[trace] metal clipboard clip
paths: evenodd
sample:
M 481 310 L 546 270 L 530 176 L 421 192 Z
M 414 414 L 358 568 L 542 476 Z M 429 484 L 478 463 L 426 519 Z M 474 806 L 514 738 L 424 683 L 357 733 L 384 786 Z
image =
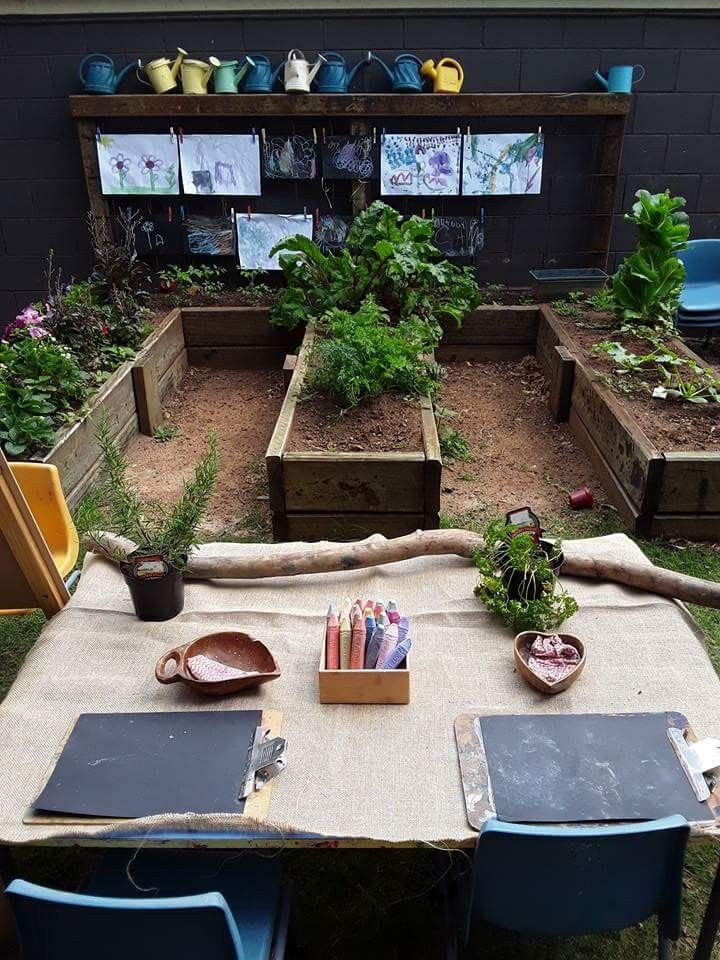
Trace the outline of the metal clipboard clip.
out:
M 284 770 L 287 764 L 285 757 L 287 742 L 283 737 L 272 737 L 269 729 L 258 726 L 255 730 L 252 743 L 249 748 L 238 799 L 242 800 L 247 798 L 255 791 L 262 789 L 271 779 Z
M 676 727 L 668 727 L 667 734 L 683 769 L 694 791 L 698 801 L 704 801 L 710 799 L 711 791 L 706 775 L 720 767 L 720 740 L 716 738 L 708 738 L 692 743 L 685 738 L 685 731 Z

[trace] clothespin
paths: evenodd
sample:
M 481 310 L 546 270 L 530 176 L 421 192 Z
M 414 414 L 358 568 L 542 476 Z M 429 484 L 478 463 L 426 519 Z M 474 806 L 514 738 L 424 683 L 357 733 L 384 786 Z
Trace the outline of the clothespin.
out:
M 251 213 L 252 213 L 250 204 L 249 206 L 248 204 L 247 211 L 247 216 L 248 220 L 251 220 Z
M 233 225 L 235 222 L 235 211 L 234 207 L 230 207 L 230 221 Z
M 172 205 L 169 205 L 168 208 L 167 218 L 169 223 L 173 222 L 172 221 Z
M 304 219 L 307 220 L 308 216 L 307 206 L 304 206 L 303 211 Z
M 421 215 L 421 216 L 424 220 L 426 217 L 426 212 L 425 208 L 422 208 Z
M 385 144 L 386 138 L 386 131 L 384 127 L 382 129 L 381 138 L 381 142 Z
M 484 207 L 482 207 L 480 212 L 481 214 L 480 221 L 482 226 L 484 225 L 485 213 Z
M 466 130 L 466 132 L 468 139 L 471 135 L 471 129 L 470 124 L 468 124 Z
M 459 125 L 457 128 L 457 135 L 460 135 L 461 133 L 461 129 Z
M 315 146 L 318 143 L 317 130 L 314 126 L 313 128 L 313 139 Z
M 100 143 L 102 138 L 102 136 L 100 126 L 96 126 L 96 139 L 98 143 Z
M 184 141 L 184 135 L 183 128 L 179 126 L 178 131 L 178 138 L 181 145 Z
M 538 130 L 538 144 L 542 144 L 544 139 L 541 125 L 539 125 Z
M 181 204 L 179 209 L 180 213 L 181 221 L 185 221 L 185 214 L 184 205 Z
M 315 208 L 315 219 L 316 225 L 319 229 L 320 222 L 320 219 L 319 208 Z
M 263 144 L 265 144 L 266 138 L 266 132 L 265 128 L 261 128 L 261 136 Z
M 373 144 L 376 144 L 377 140 L 377 131 L 376 127 L 373 127 L 372 134 L 372 140 Z
M 254 145 L 256 138 L 256 129 L 254 126 L 252 129 L 252 142 Z
M 326 139 L 326 129 L 324 126 L 322 129 L 322 143 L 326 145 L 327 140 Z
M 175 138 L 175 133 L 174 128 L 172 125 L 170 128 L 170 143 L 173 143 Z

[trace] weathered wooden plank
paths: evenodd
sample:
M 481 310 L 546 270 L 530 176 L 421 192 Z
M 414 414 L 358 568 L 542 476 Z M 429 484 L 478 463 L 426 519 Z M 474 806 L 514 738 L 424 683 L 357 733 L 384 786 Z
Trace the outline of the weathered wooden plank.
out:
M 286 392 L 288 390 L 297 362 L 297 355 L 293 354 L 289 354 L 285 358 L 283 365 L 283 383 Z
M 145 364 L 135 364 L 132 371 L 133 381 L 138 422 L 140 432 L 148 436 L 154 436 L 156 429 L 163 423 L 163 414 L 158 381 L 155 375 L 155 370 L 152 361 Z
M 71 509 L 77 507 L 84 497 L 102 478 L 102 462 L 97 445 L 93 445 L 92 458 L 88 458 L 88 467 L 72 487 L 64 490 L 67 503 Z M 137 416 L 133 415 L 118 431 L 113 438 L 120 449 L 124 449 L 134 436 L 138 434 Z
M 188 368 L 188 360 L 187 351 L 182 350 L 168 368 L 159 379 L 159 391 L 161 399 L 165 399 L 166 396 L 178 388 Z
M 551 383 L 555 366 L 555 349 L 559 344 L 569 348 L 571 353 L 575 352 L 564 331 L 560 326 L 551 310 L 545 305 L 541 305 L 539 312 L 538 330 L 535 351 L 537 361 L 546 380 Z
M 251 346 L 284 346 L 287 351 L 300 343 L 303 331 L 288 329 L 271 325 L 269 317 L 271 310 L 267 307 L 192 307 L 182 309 L 182 319 L 186 345 L 190 347 Z
M 537 305 L 499 306 L 480 306 L 466 315 L 460 328 L 451 318 L 443 322 L 444 335 L 440 343 L 444 346 L 450 344 L 523 344 L 533 349 L 537 338 L 539 309 Z
M 215 369 L 280 369 L 287 354 L 287 346 L 276 347 L 268 346 L 247 346 L 227 347 L 195 347 L 187 349 L 189 366 L 209 367 Z
M 354 94 L 334 95 L 312 94 L 300 96 L 281 94 L 210 95 L 205 97 L 177 94 L 156 95 L 152 94 L 97 96 L 79 95 L 70 97 L 71 113 L 76 118 L 202 116 L 267 117 L 415 117 L 426 116 L 449 117 L 496 116 L 624 116 L 629 112 L 630 96 L 625 94 L 591 93 L 536 93 L 468 94 L 454 95 L 430 94 Z
M 421 513 L 394 513 L 372 512 L 365 513 L 345 512 L 335 513 L 288 513 L 279 518 L 281 525 L 274 533 L 276 539 L 315 541 L 323 539 L 341 541 L 362 539 L 375 533 L 380 533 L 387 537 L 400 536 L 424 527 L 425 515 Z
M 370 186 L 367 181 L 357 179 L 352 181 L 351 203 L 353 216 L 356 216 L 364 210 L 368 205 L 371 194 Z M 367 136 L 371 131 L 371 127 L 367 120 L 353 120 L 350 125 L 350 133 L 354 136 Z
M 575 367 L 575 359 L 567 348 L 558 344 L 554 349 L 554 363 L 549 385 L 548 406 L 555 422 L 562 422 L 567 421 L 570 409 Z
M 440 363 L 453 361 L 460 362 L 467 361 L 480 363 L 485 362 L 497 362 L 522 360 L 525 356 L 532 355 L 534 348 L 532 344 L 487 344 L 441 344 L 435 351 L 436 358 Z
M 664 453 L 665 467 L 658 502 L 658 513 L 665 514 L 696 513 L 720 513 L 720 453 L 700 451 L 692 452 L 668 452 Z
M 110 216 L 110 210 L 108 202 L 102 193 L 101 187 L 96 144 L 96 125 L 90 120 L 80 120 L 77 124 L 77 131 L 81 157 L 88 195 L 90 209 L 93 215 L 100 220 L 107 220 Z
M 699 541 L 717 542 L 720 538 L 720 513 L 693 513 L 679 514 L 659 513 L 650 518 L 646 536 L 657 537 L 673 537 Z
M 425 509 L 426 519 L 435 517 L 439 515 L 442 477 L 442 457 L 433 404 L 428 397 L 422 397 L 420 403 L 425 461 Z
M 287 511 L 304 512 L 363 511 L 425 513 L 425 454 L 400 452 L 360 453 L 284 452 L 282 465 L 286 507 Z

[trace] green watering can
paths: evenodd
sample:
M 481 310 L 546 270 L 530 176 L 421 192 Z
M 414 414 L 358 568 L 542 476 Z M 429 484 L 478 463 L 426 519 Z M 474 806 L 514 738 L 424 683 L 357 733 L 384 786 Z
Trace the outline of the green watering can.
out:
M 214 89 L 216 94 L 229 94 L 238 92 L 238 86 L 251 67 L 255 67 L 255 61 L 246 55 L 242 61 L 235 60 L 227 61 L 222 61 L 215 71 L 214 76 Z

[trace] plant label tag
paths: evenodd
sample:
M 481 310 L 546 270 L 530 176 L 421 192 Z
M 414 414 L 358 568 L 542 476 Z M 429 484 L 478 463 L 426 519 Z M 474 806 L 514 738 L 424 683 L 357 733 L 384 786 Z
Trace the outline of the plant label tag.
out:
M 139 579 L 155 579 L 165 576 L 169 571 L 169 567 L 160 555 L 147 555 L 136 558 L 133 562 L 132 575 Z

